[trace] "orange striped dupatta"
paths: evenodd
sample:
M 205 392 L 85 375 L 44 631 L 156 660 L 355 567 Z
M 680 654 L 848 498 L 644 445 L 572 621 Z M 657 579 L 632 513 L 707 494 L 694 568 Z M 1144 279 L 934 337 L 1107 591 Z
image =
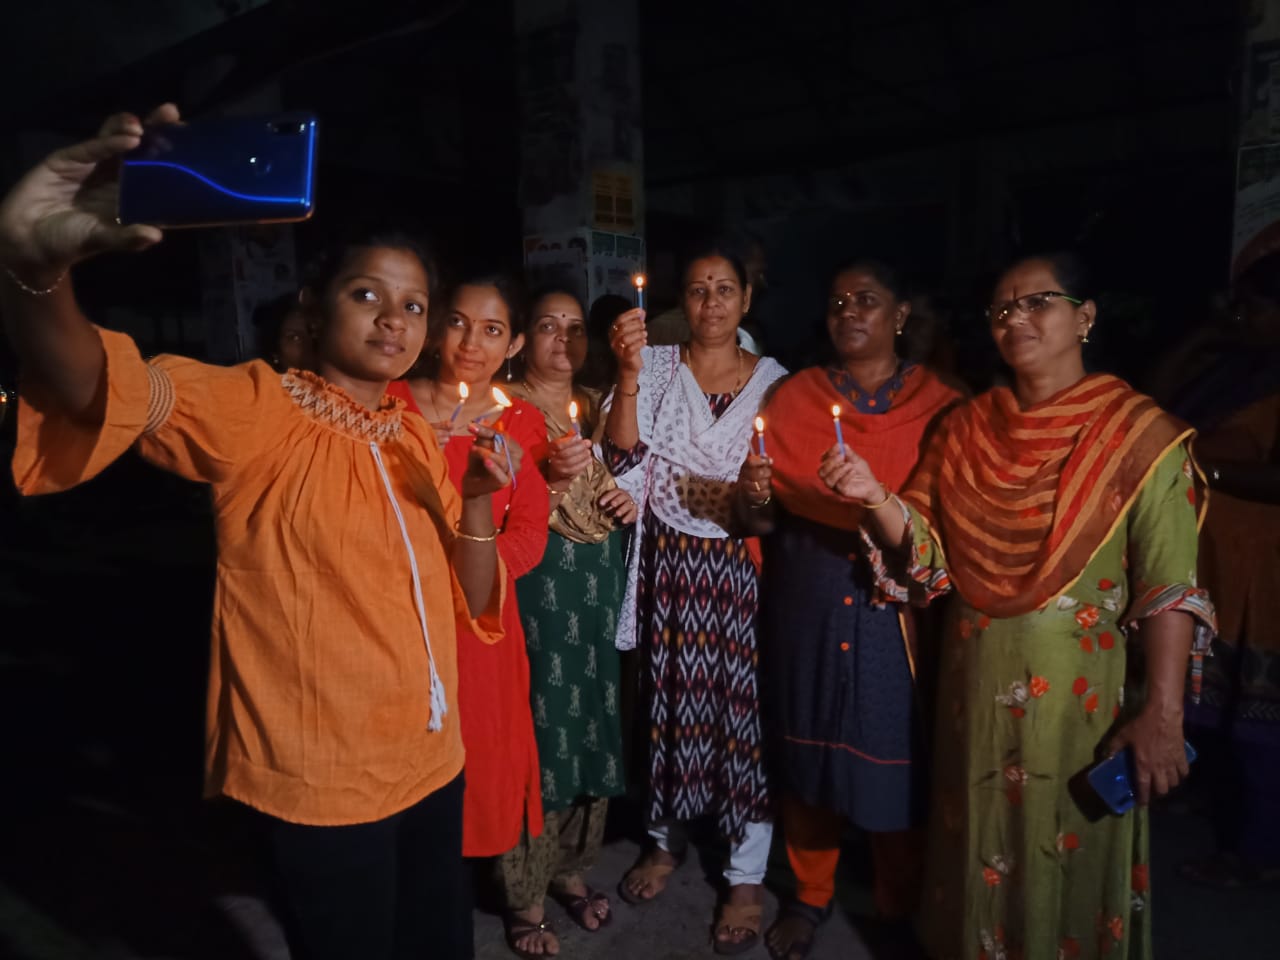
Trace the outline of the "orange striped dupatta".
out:
M 1011 389 L 997 387 L 952 412 L 942 424 L 902 496 L 932 526 L 945 550 L 950 578 L 968 603 L 992 617 L 1012 617 L 1036 610 L 1070 586 L 1122 521 L 1151 472 L 1166 452 L 1194 432 L 1122 381 L 1110 375 L 1090 375 L 1036 407 L 1022 411 Z M 1201 518 L 1206 498 L 1199 496 Z

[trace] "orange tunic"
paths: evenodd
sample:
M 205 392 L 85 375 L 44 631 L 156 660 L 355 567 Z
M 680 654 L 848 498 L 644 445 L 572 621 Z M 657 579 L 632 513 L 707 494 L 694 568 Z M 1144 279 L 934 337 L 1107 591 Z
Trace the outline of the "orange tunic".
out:
M 132 445 L 150 462 L 185 477 L 212 485 L 218 557 L 207 712 L 206 793 L 227 795 L 280 819 L 312 825 L 342 825 L 378 820 L 406 808 L 457 777 L 465 762 L 457 710 L 456 617 L 467 621 L 466 602 L 447 555 L 461 503 L 431 429 L 390 397 L 372 412 L 320 377 L 295 371 L 280 376 L 260 360 L 225 369 L 170 355 L 145 364 L 128 336 L 100 330 L 108 360 L 104 422 L 90 427 L 68 421 L 32 383 L 22 396 L 13 472 L 24 494 L 56 492 L 91 478 Z M 485 640 L 498 640 L 505 576 L 501 568 L 488 610 L 471 626 Z M 448 708 L 442 718 L 432 718 L 430 660 L 433 656 Z M 427 638 L 416 606 L 410 544 L 422 586 Z
M 533 404 L 518 399 L 499 419 L 496 425 L 519 444 L 525 453 L 514 490 L 510 485 L 493 495 L 493 518 L 500 531 L 496 544 L 507 575 L 502 621 L 506 642 L 496 646 L 481 643 L 465 621 L 458 624 L 459 701 L 462 713 L 462 733 L 467 755 L 463 826 L 463 854 L 469 858 L 501 855 L 516 846 L 524 829 L 533 837 L 541 834 L 543 827 L 539 761 L 530 702 L 530 669 L 513 581 L 540 564 L 547 544 L 549 503 L 546 482 L 531 451 L 546 442 L 546 421 Z M 453 481 L 460 484 L 474 440 L 469 436 L 454 436 L 444 448 Z M 395 381 L 387 393 L 404 400 L 412 412 L 421 414 L 406 381 Z

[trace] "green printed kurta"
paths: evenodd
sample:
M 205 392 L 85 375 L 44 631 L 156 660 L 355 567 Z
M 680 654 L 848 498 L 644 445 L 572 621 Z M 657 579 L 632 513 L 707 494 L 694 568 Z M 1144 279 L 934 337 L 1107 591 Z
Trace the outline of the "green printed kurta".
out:
M 1078 579 L 1043 608 L 1021 616 L 993 620 L 956 597 L 949 610 L 941 655 L 929 856 L 922 896 L 921 939 L 935 960 L 1069 960 L 1076 957 L 1151 958 L 1147 815 L 1141 808 L 1090 823 L 1068 790 L 1068 780 L 1095 763 L 1108 736 L 1140 707 L 1142 671 L 1136 641 L 1120 627 L 1167 610 L 1183 610 L 1209 625 L 1214 619 L 1206 595 L 1196 587 L 1197 526 L 1191 468 L 1184 447 L 1177 446 L 1155 467 L 1117 531 L 1101 546 Z M 918 513 L 910 512 L 915 581 L 945 587 L 941 553 Z
M 610 797 L 624 792 L 619 703 L 619 657 L 614 641 L 625 573 L 620 534 L 614 533 L 598 544 L 576 543 L 552 531 L 542 563 L 516 583 L 531 672 L 531 702 L 541 770 L 543 807 L 547 811 L 564 810 L 581 797 Z

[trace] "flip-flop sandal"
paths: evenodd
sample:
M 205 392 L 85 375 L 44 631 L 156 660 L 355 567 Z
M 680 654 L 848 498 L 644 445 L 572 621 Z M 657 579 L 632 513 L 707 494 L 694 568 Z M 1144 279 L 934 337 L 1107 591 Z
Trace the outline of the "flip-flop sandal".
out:
M 713 929 L 713 948 L 718 955 L 737 955 L 753 948 L 759 942 L 763 908 L 763 904 L 740 904 L 724 903 L 717 909 L 717 916 Z M 721 940 L 717 935 L 722 932 L 731 933 L 738 930 L 746 930 L 749 934 L 738 942 Z
M 624 876 L 618 885 L 618 893 L 625 902 L 634 906 L 646 905 L 659 898 L 666 888 L 668 878 L 680 865 L 683 859 L 679 857 L 676 864 L 662 864 L 646 860 L 649 854 L 645 854 Z M 634 878 L 639 879 L 643 885 L 651 886 L 660 881 L 663 885 L 649 897 L 633 895 L 628 888 L 628 881 Z
M 539 923 L 522 920 L 512 915 L 504 915 L 503 919 L 506 941 L 509 948 L 523 960 L 545 960 L 553 955 L 546 952 L 535 953 L 517 946 L 519 940 L 533 933 L 548 933 L 556 937 L 556 932 L 551 922 L 545 918 Z
M 612 923 L 613 916 L 611 908 L 602 918 L 595 909 L 597 905 L 603 904 L 607 909 L 610 905 L 608 896 L 602 892 L 596 891 L 588 887 L 586 896 L 567 899 L 564 903 L 565 908 L 576 924 L 588 932 L 595 933 Z M 596 919 L 597 926 L 593 928 L 586 925 L 585 920 L 589 913 Z
M 786 949 L 780 952 L 775 952 L 766 939 L 766 948 L 773 960 L 803 960 L 810 952 L 813 946 L 818 928 L 832 915 L 833 906 L 830 902 L 825 908 L 818 908 L 793 899 L 783 907 L 774 923 L 774 927 L 791 917 L 810 924 L 808 939 L 800 938 L 793 939 Z

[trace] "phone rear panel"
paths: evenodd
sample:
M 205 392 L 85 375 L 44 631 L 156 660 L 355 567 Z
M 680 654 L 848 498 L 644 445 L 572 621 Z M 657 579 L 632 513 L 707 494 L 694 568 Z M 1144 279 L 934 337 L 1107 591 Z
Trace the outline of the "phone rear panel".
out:
M 124 157 L 120 181 L 119 219 L 121 223 L 146 223 L 164 227 L 300 221 L 312 213 L 317 126 L 315 118 L 306 114 L 268 117 L 222 118 L 148 130 L 141 145 Z

